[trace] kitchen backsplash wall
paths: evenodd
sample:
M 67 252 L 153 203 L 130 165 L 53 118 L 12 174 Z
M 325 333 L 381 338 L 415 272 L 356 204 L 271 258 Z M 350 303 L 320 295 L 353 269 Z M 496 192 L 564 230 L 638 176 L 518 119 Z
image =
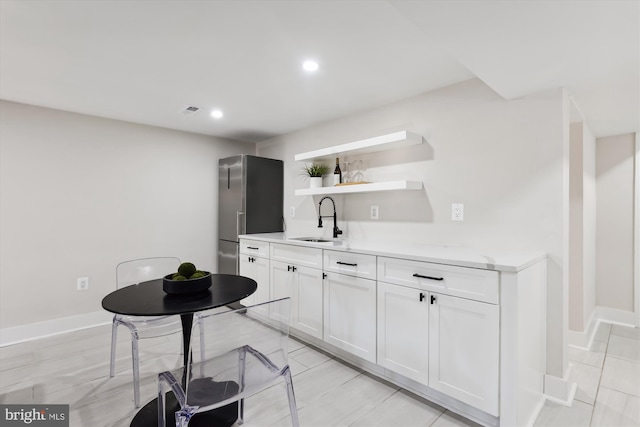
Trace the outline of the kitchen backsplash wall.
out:
M 294 190 L 308 186 L 301 173 L 303 163 L 292 160 L 297 153 L 405 129 L 424 136 L 424 144 L 360 156 L 367 168 L 366 179 L 372 181 L 408 179 L 423 181 L 423 189 L 418 191 L 398 191 L 334 196 L 338 205 L 339 222 L 349 228 L 349 237 L 357 239 L 392 239 L 399 241 L 509 248 L 543 249 L 558 257 L 562 222 L 562 176 L 563 148 L 561 91 L 554 91 L 527 98 L 508 101 L 501 98 L 479 81 L 473 80 L 412 98 L 405 101 L 266 141 L 258 145 L 258 154 L 285 160 L 286 175 L 285 210 L 287 215 L 291 206 L 296 207 L 296 217 L 286 217 L 289 233 L 308 235 L 323 232 L 314 226 L 318 197 L 294 196 Z M 451 203 L 464 203 L 465 217 L 463 222 L 451 222 Z M 370 205 L 380 205 L 380 220 L 370 220 Z

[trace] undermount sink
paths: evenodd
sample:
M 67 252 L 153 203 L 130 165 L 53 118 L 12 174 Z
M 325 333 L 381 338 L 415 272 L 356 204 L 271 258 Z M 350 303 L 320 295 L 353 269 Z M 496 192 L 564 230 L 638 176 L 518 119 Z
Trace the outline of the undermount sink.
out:
M 319 243 L 329 243 L 334 241 L 332 240 L 319 238 L 307 237 L 298 237 L 296 238 L 289 238 L 289 240 L 294 240 L 310 242 Z

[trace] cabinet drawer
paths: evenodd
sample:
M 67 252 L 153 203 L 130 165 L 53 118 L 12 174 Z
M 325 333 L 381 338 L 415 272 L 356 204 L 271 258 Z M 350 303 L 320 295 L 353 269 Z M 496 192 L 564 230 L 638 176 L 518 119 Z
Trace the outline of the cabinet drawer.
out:
M 376 279 L 376 256 L 338 251 L 324 250 L 324 270 L 374 280 Z
M 306 266 L 314 268 L 322 269 L 322 249 L 299 246 L 295 245 L 277 244 L 270 244 L 270 255 L 271 259 L 288 263 L 298 266 Z
M 240 239 L 239 250 L 240 254 L 253 255 L 268 258 L 269 256 L 269 242 L 259 241 L 254 240 Z
M 489 303 L 498 304 L 499 300 L 499 273 L 495 271 L 439 264 L 382 257 L 378 257 L 378 280 L 380 281 L 422 289 Z

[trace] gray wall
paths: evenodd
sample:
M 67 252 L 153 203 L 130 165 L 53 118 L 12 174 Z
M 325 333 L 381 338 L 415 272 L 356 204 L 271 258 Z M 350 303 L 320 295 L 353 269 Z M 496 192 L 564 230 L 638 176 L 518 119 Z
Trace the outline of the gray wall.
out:
M 635 138 L 634 133 L 597 139 L 596 148 L 596 181 L 597 185 L 596 236 L 596 305 L 628 312 L 634 311 L 634 172 Z
M 217 158 L 240 153 L 255 153 L 255 145 L 194 134 L 71 113 L 4 101 L 0 101 L 0 290 L 0 329 L 101 310 L 101 298 L 115 288 L 115 265 L 122 260 L 152 256 L 176 256 L 193 262 L 202 269 L 215 271 L 217 236 Z M 89 291 L 76 291 L 76 277 L 90 277 Z

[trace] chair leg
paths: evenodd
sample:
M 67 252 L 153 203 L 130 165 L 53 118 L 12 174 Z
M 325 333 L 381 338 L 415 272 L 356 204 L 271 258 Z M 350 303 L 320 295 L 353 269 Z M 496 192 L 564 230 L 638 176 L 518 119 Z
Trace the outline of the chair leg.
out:
M 245 384 L 246 353 L 246 346 L 238 350 L 238 357 L 239 370 L 238 368 L 239 375 L 238 382 L 240 390 L 244 390 Z M 238 401 L 238 413 L 237 424 L 241 426 L 244 422 L 244 398 Z
M 242 425 L 244 422 L 244 398 L 243 398 L 238 401 L 238 414 L 237 423 L 238 425 Z
M 157 413 L 158 427 L 165 427 L 166 425 L 165 415 L 166 411 L 166 393 L 163 386 L 163 381 L 160 377 L 158 380 L 158 386 L 157 409 Z
M 296 402 L 292 379 L 289 366 L 287 366 L 283 375 L 284 375 L 287 387 L 287 394 L 290 408 L 292 423 L 293 427 L 299 427 L 299 422 Z
M 110 368 L 110 377 L 114 377 L 115 373 L 116 348 L 117 336 L 117 331 L 118 323 L 114 321 L 112 323 L 112 336 L 111 345 Z
M 140 407 L 140 403 L 139 376 L 139 361 L 138 340 L 137 336 L 132 334 L 132 359 L 133 369 L 134 391 L 134 399 L 135 407 L 138 408 Z
M 204 342 L 205 336 L 204 327 L 204 323 L 198 318 L 199 329 L 200 335 L 200 354 L 201 358 L 200 360 L 201 362 L 205 360 L 205 340 Z
M 190 420 L 194 414 L 189 408 L 184 408 L 175 412 L 175 415 L 176 427 L 188 427 Z

